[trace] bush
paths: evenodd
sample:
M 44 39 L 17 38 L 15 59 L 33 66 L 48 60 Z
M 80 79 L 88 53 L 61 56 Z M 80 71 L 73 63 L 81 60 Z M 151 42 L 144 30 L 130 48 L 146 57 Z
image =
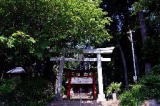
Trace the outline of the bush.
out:
M 115 92 L 116 93 L 120 91 L 121 83 L 117 83 L 113 82 L 106 88 L 105 92 L 107 95 L 111 95 L 110 94 Z
M 19 79 L 15 78 L 13 79 L 1 79 L 0 82 L 0 106 L 2 102 L 3 103 L 6 104 L 4 103 L 9 103 L 11 98 L 13 98 L 12 93 L 12 91 L 13 93 L 16 88 L 16 86 L 19 82 Z
M 160 63 L 159 65 L 155 65 L 152 69 L 152 73 L 155 75 L 159 74 L 160 76 Z
M 143 97 L 142 91 L 142 87 L 143 89 L 142 85 L 137 84 L 137 85 L 132 86 L 132 89 L 127 91 L 126 91 L 120 95 L 121 105 L 124 106 L 138 106 L 136 105 L 141 103 L 142 95 Z
M 16 85 L 16 79 L 1 79 L 0 82 L 0 95 L 2 95 L 10 93 L 15 89 Z
M 23 80 L 19 83 L 18 82 L 14 88 L 11 91 L 9 87 L 9 93 L 8 91 L 4 93 L 1 96 L 3 101 L 0 101 L 5 103 L 5 105 L 14 106 L 15 104 L 15 106 L 19 105 L 20 106 L 24 105 L 29 106 L 38 106 L 36 105 L 41 106 L 46 105 L 49 101 L 50 100 L 51 100 L 54 94 L 52 93 L 54 93 L 53 88 L 50 82 L 41 78 L 37 77 L 39 78 L 27 78 Z
M 160 89 L 159 91 L 160 87 L 160 75 L 156 74 L 157 75 L 151 74 L 150 75 L 143 77 L 139 82 L 139 83 L 132 86 L 131 90 L 126 91 L 120 95 L 121 105 L 124 106 L 135 106 L 142 103 L 145 100 L 151 99 L 155 99 L 160 100 Z

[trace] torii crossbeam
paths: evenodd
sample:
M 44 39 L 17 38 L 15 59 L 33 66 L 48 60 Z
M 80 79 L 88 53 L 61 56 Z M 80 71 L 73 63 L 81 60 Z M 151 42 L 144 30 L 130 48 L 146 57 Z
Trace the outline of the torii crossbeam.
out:
M 97 65 L 98 81 L 98 90 L 99 92 L 97 101 L 105 101 L 105 95 L 103 89 L 103 81 L 102 68 L 102 64 L 101 62 L 103 61 L 108 62 L 106 61 L 111 61 L 111 58 L 105 58 L 101 57 L 101 54 L 111 54 L 113 51 L 114 47 L 106 47 L 108 48 L 104 48 L 90 49 L 84 49 L 82 53 L 87 54 L 97 54 L 97 58 L 83 58 L 79 59 L 71 58 L 58 57 L 54 57 L 50 58 L 50 61 L 60 61 L 60 65 L 58 74 L 57 81 L 58 81 L 56 85 L 55 93 L 58 98 L 61 99 L 62 94 L 61 93 L 62 83 L 62 79 L 64 64 L 65 61 L 91 61 L 89 62 L 93 61 L 97 61 Z

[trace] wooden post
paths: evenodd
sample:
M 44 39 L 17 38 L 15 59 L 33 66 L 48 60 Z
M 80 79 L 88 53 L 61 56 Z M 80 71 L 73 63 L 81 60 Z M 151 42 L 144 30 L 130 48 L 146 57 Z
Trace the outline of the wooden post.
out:
M 96 99 L 96 87 L 95 83 L 96 85 L 95 80 L 95 75 L 93 75 L 92 79 L 93 77 L 93 99 Z
M 134 31 L 130 30 L 129 30 L 128 34 L 129 32 L 130 35 L 131 46 L 132 52 L 133 66 L 134 70 L 134 74 L 133 78 L 134 82 L 137 82 L 137 71 L 135 58 L 136 58 L 135 54 L 134 45 L 132 32 Z
M 67 93 L 67 98 L 70 99 L 70 95 L 71 85 L 71 77 L 72 79 L 71 75 L 71 71 L 69 74 L 68 86 Z

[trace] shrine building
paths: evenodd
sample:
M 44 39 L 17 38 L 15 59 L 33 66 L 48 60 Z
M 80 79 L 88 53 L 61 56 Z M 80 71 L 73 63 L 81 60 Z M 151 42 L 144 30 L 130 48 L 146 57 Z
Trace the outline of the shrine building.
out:
M 65 85 L 67 98 L 72 99 L 80 99 L 78 98 L 85 99 L 96 99 L 97 97 L 96 79 L 97 75 L 96 70 L 78 70 L 64 69 L 65 77 L 67 78 L 66 87 Z

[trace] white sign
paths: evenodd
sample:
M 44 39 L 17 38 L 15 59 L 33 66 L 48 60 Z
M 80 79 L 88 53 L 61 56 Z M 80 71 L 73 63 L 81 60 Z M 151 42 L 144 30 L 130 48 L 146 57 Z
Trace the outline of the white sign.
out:
M 72 77 L 71 82 L 71 84 L 93 84 L 93 79 L 89 77 Z

